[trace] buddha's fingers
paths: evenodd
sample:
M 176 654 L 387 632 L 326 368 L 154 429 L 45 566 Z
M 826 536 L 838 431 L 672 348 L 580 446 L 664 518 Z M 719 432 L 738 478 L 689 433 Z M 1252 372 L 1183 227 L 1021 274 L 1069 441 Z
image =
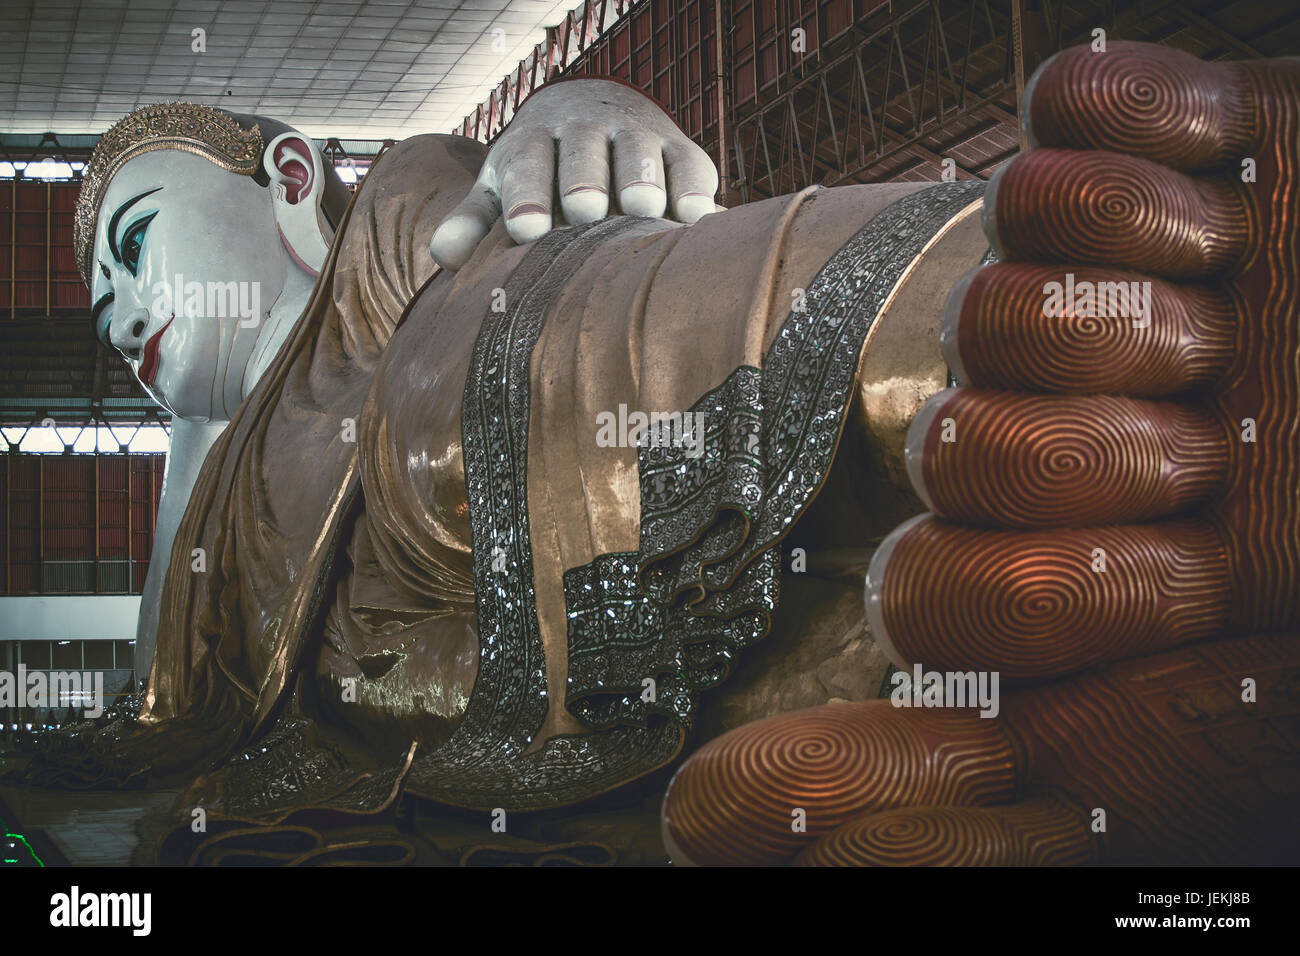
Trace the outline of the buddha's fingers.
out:
M 672 217 L 680 222 L 691 223 L 717 210 L 713 198 L 718 190 L 719 177 L 715 164 L 694 143 L 684 144 L 665 144 L 664 154 Z
M 1042 64 L 1026 85 L 1023 114 L 1031 145 L 1125 152 L 1186 171 L 1233 165 L 1260 140 L 1251 76 L 1244 64 L 1207 62 L 1171 47 L 1111 41 L 1103 52 L 1095 52 L 1087 45 L 1064 50 Z
M 1084 46 L 1065 50 L 1046 61 L 1027 83 L 1022 114 L 1030 143 L 1035 146 L 1114 150 L 1140 156 L 1186 172 L 1220 167 L 1238 170 L 1243 159 L 1274 141 L 1288 111 L 1294 111 L 1300 80 L 1300 63 L 1293 58 L 1239 62 L 1206 62 L 1172 47 L 1113 41 L 1103 53 Z
M 1290 634 L 1197 643 L 1159 654 L 1129 660 L 1003 696 L 999 720 L 1014 743 L 1030 788 L 1065 794 L 1088 811 L 1103 863 L 1192 864 L 1295 863 L 1300 841 L 1293 808 L 1300 785 L 1300 740 L 1288 730 L 1300 716 L 1300 646 Z
M 1138 521 L 1170 515 L 1203 503 L 1226 481 L 1229 463 L 1228 438 L 1222 424 L 1207 411 L 1188 404 L 1099 395 L 1058 397 L 964 388 L 937 393 L 921 408 L 908 431 L 907 462 L 912 485 L 929 508 L 941 517 L 979 525 L 1014 528 L 1063 528 Z
M 1289 72 L 1267 65 L 1249 75 L 1258 82 L 1257 100 L 1267 105 L 1264 112 L 1272 142 L 1260 147 L 1252 181 L 1242 186 L 1251 225 L 1253 254 L 1231 278 L 1230 291 L 1241 305 L 1235 359 L 1215 389 L 1214 407 L 1227 426 L 1236 430 L 1237 468 L 1213 512 L 1228 544 L 1234 568 L 1234 626 L 1242 632 L 1300 628 L 1300 508 L 1296 492 L 1300 453 L 1300 284 L 1300 208 L 1300 62 L 1289 63 Z
M 1119 267 L 1179 280 L 1197 280 L 1221 275 L 1243 262 L 1250 248 L 1250 232 L 1243 197 L 1221 178 L 1197 180 L 1149 161 L 1115 153 L 1036 149 L 1023 154 L 1001 167 L 986 188 L 983 211 L 985 232 L 1001 259 L 1047 262 L 1078 262 Z
M 560 142 L 557 168 L 561 207 L 567 224 L 577 224 L 591 222 L 604 218 L 609 213 L 610 173 L 608 131 L 598 126 L 585 126 L 577 125 Z
M 527 130 L 513 142 L 513 150 L 500 176 L 500 197 L 507 232 L 516 243 L 524 244 L 535 240 L 551 230 L 553 223 L 553 198 L 556 169 L 555 144 L 551 136 L 540 130 Z
M 795 866 L 973 866 L 1080 865 L 1096 862 L 1098 843 L 1089 829 L 1090 818 L 1086 809 L 1054 794 L 1002 807 L 914 807 L 864 815 L 826 835 L 796 859 Z
M 662 217 L 667 207 L 667 182 L 659 137 L 647 131 L 634 129 L 625 129 L 616 133 L 613 140 L 614 180 L 620 210 L 626 215 L 656 217 Z
M 1035 391 L 1100 392 L 1153 396 L 1168 395 L 1206 386 L 1222 376 L 1232 359 L 1237 318 L 1231 297 L 1212 287 L 1177 285 L 1138 274 L 1093 266 L 997 263 L 971 271 L 958 282 L 947 300 L 941 333 L 943 353 L 959 384 Z
M 1300 849 L 1300 827 L 1295 826 L 1294 801 L 1300 782 L 1300 742 L 1288 730 L 1300 715 L 1300 645 L 1286 635 L 1207 642 L 1119 663 L 1003 695 L 996 723 L 1012 744 L 1020 789 L 1032 795 L 1014 804 L 919 804 L 865 813 L 823 836 L 796 861 L 814 865 L 934 864 L 991 865 L 1099 863 L 1293 864 Z
M 868 619 L 873 636 L 898 667 L 962 671 L 998 671 L 1003 679 L 1039 679 L 1216 635 L 1224 627 L 1229 607 L 1228 563 L 1218 534 L 1208 524 L 1190 521 L 1148 525 L 1122 525 L 1054 532 L 989 530 L 959 526 L 925 515 L 901 525 L 879 546 L 868 570 L 866 596 Z
M 443 269 L 458 270 L 465 264 L 501 214 L 500 199 L 489 173 L 484 172 L 470 192 L 439 225 L 431 238 L 430 255 Z
M 752 722 L 706 744 L 681 767 L 669 787 L 664 804 L 664 839 L 674 862 L 707 865 L 785 864 L 823 835 L 864 814 L 919 804 L 938 806 L 978 806 L 1009 802 L 1015 792 L 1016 772 L 1011 745 L 995 719 L 983 719 L 970 710 L 927 711 L 895 708 L 886 700 L 833 705 Z

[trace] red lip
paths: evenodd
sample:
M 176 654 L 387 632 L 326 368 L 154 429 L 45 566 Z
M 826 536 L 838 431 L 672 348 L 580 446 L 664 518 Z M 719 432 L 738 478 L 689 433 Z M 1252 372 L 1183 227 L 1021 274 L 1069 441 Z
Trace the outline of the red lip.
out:
M 174 321 L 174 316 L 148 340 L 145 346 L 143 359 L 139 369 L 139 378 L 144 385 L 151 385 L 158 366 L 158 354 L 160 339 Z

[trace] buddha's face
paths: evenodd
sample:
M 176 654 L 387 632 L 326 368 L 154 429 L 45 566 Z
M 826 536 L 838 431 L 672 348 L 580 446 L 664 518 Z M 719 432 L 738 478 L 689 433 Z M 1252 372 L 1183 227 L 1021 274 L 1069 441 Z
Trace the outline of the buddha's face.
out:
M 100 339 L 120 351 L 147 392 L 176 416 L 195 421 L 228 421 L 242 400 L 245 371 L 269 312 L 284 287 L 289 260 L 277 226 L 271 193 L 250 177 L 229 172 L 202 157 L 175 150 L 158 150 L 132 158 L 115 174 L 105 192 L 96 225 L 92 281 L 93 323 Z

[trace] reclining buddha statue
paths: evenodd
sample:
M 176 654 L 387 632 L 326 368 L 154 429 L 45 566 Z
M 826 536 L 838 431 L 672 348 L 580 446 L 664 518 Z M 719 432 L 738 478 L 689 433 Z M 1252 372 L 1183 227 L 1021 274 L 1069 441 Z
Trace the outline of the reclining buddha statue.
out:
M 138 656 L 150 665 L 139 712 L 47 739 L 26 775 L 40 785 L 122 786 L 187 781 L 159 855 L 212 862 L 250 833 L 283 834 L 303 817 L 379 821 L 415 805 L 456 824 L 456 849 L 601 845 L 626 862 L 762 863 L 1244 861 L 1294 859 L 1300 700 L 1300 541 L 1296 197 L 1300 65 L 1281 61 L 1207 64 L 1167 48 L 1118 43 L 1057 54 L 1033 76 L 1022 111 L 1032 147 L 985 182 L 820 187 L 727 210 L 715 209 L 716 169 L 649 100 L 615 82 L 583 79 L 543 86 L 490 151 L 458 136 L 415 136 L 382 154 L 351 199 L 310 139 L 276 121 L 180 103 L 138 109 L 103 136 L 83 179 L 75 240 L 98 331 L 175 418 L 156 552 L 142 607 Z M 889 691 L 914 670 L 993 675 L 991 707 L 955 706 Z M 1128 294 L 1097 308 L 1100 287 Z

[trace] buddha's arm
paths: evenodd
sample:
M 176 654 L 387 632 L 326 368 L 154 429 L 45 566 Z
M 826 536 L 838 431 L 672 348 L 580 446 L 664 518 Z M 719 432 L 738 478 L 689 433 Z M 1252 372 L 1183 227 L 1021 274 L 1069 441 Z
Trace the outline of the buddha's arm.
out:
M 478 142 L 454 135 L 426 134 L 403 141 L 380 158 L 359 194 L 340 258 L 339 275 L 353 274 L 363 281 L 362 304 L 381 319 L 375 324 L 377 339 L 383 344 L 408 302 L 438 268 L 460 269 L 499 220 L 514 243 L 529 243 L 557 225 L 590 222 L 618 212 L 690 223 L 713 211 L 718 178 L 712 159 L 677 127 L 672 118 L 641 92 L 616 81 L 585 78 L 550 84 L 529 98 L 490 151 Z M 553 209 L 555 195 L 560 197 L 560 210 Z
M 528 98 L 491 149 L 472 188 L 438 229 L 428 250 L 443 268 L 457 269 L 464 265 L 498 220 L 503 220 L 509 236 L 518 244 L 535 240 L 557 225 L 593 222 L 615 212 L 691 223 L 713 211 L 719 176 L 712 160 L 652 99 L 620 81 L 591 77 L 576 77 L 546 84 Z M 559 197 L 560 209 L 554 209 L 554 197 Z
M 151 559 L 142 594 L 135 651 L 135 668 L 138 679 L 144 683 L 151 666 L 156 642 L 161 597 L 176 532 L 189 500 L 194 484 L 209 450 L 226 426 L 226 422 L 196 423 L 177 418 L 173 421 L 162 491 L 157 513 Z

